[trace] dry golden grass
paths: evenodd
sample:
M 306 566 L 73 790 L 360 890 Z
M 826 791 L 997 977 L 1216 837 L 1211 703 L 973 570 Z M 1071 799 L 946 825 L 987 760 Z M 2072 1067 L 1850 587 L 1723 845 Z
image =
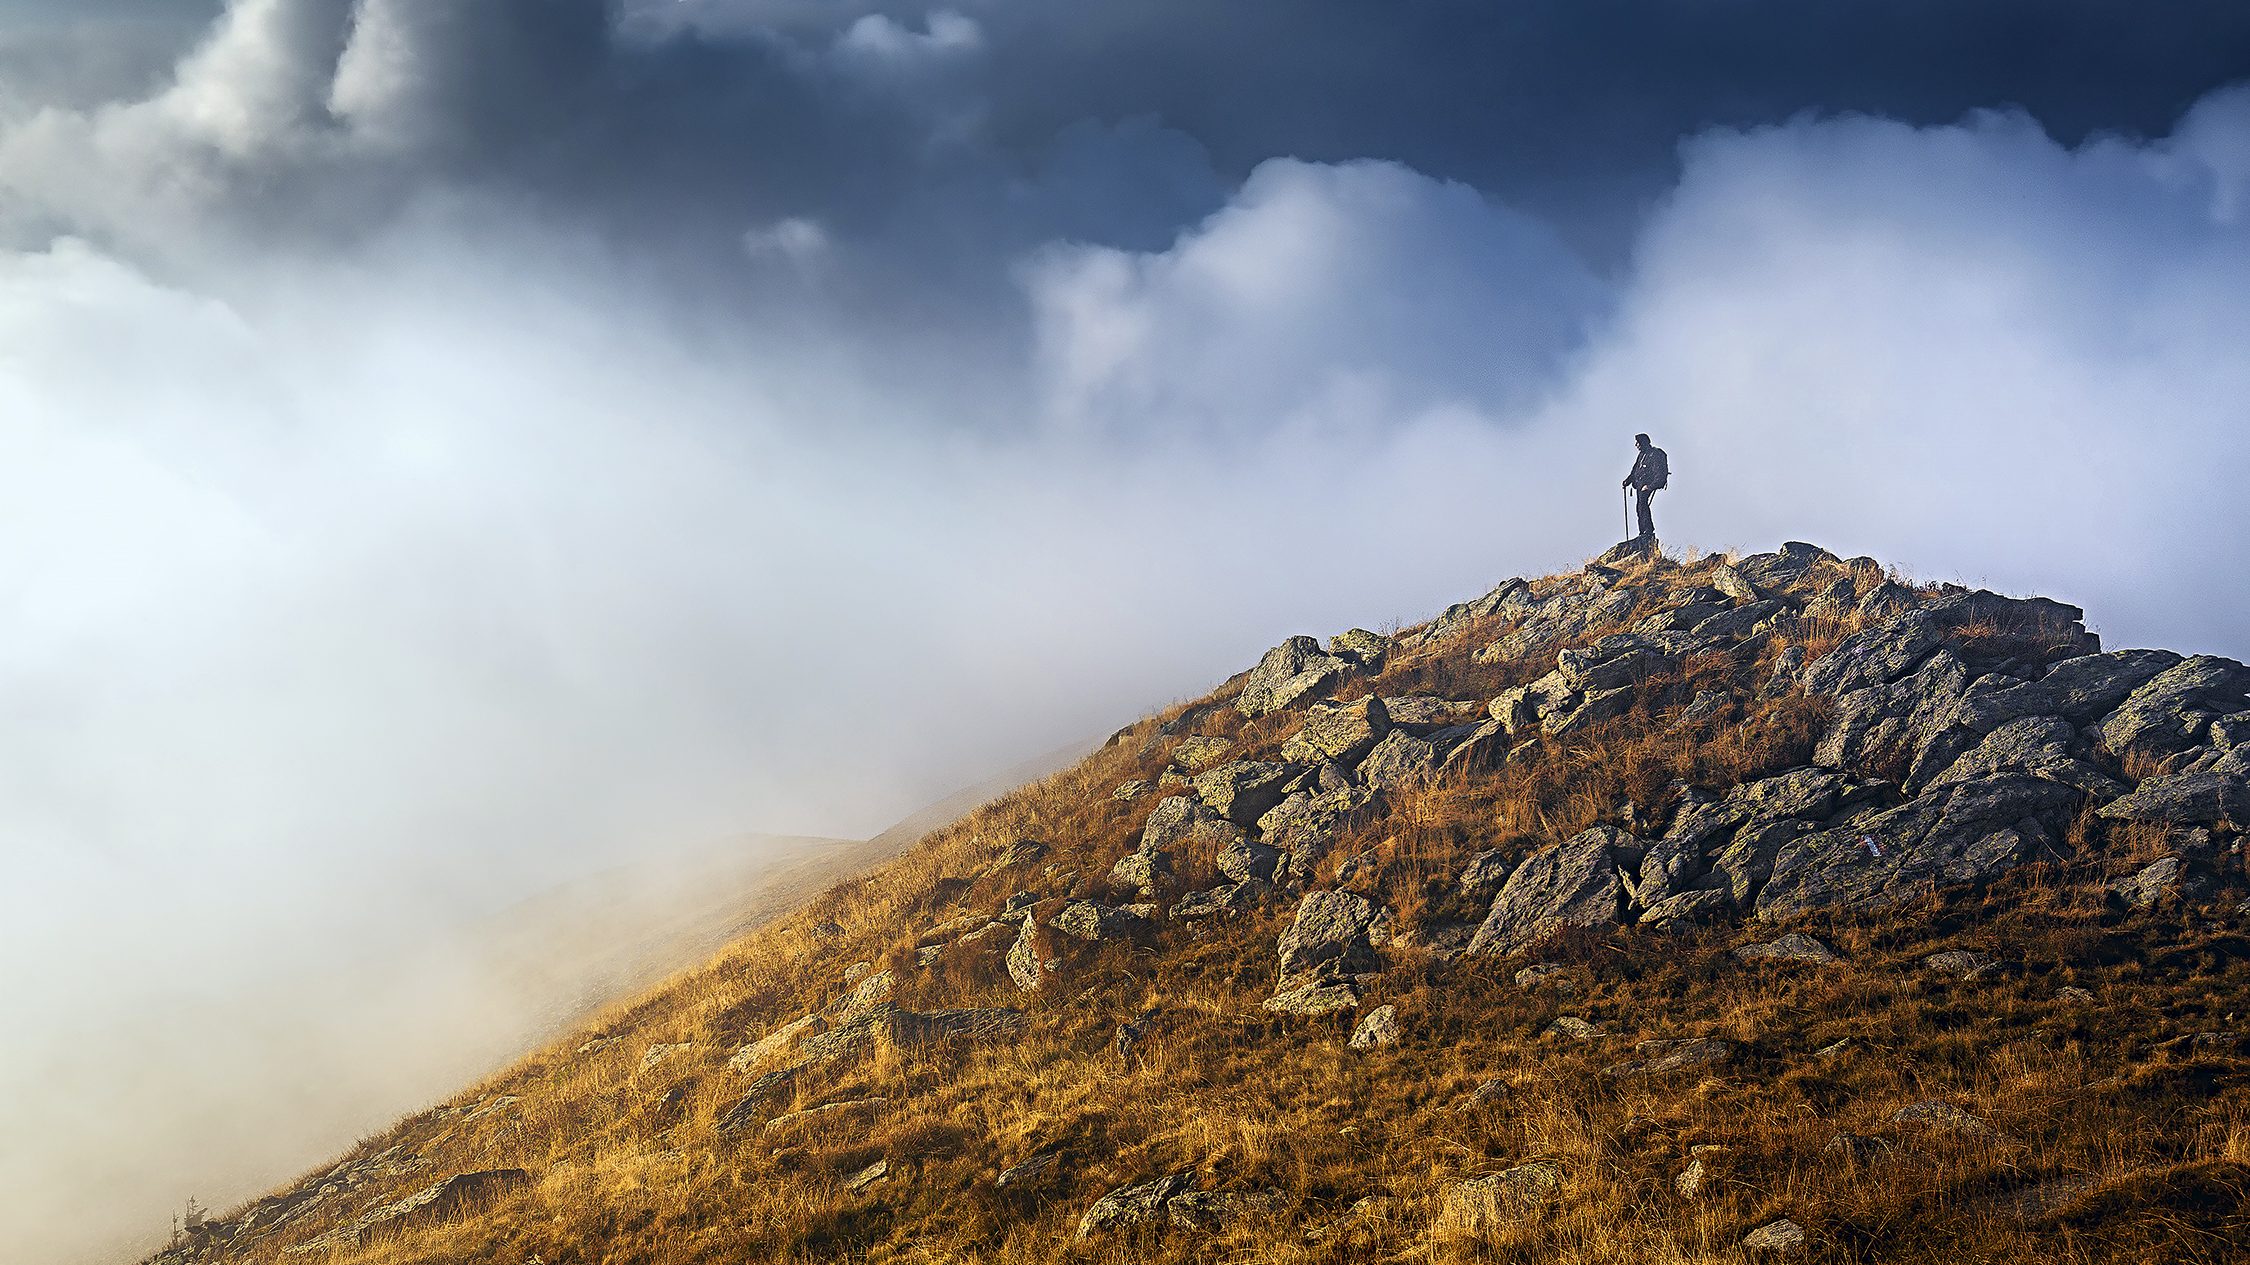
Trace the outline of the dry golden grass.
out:
M 1445 959 L 1406 940 L 1366 1002 L 1399 1007 L 1407 1039 L 1367 1054 L 1346 1049 L 1349 1017 L 1309 1022 L 1264 1013 L 1286 907 L 1168 932 L 1156 946 L 1043 944 L 1064 966 L 1037 995 L 1017 993 L 1001 964 L 1012 930 L 916 966 L 929 928 L 972 928 L 1016 891 L 1107 893 L 1108 863 L 1129 847 L 1152 800 L 1115 802 L 1118 782 L 1159 776 L 1174 740 L 1156 737 L 1174 708 L 1072 768 L 969 814 L 887 867 L 839 887 L 564 1042 L 362 1145 L 362 1154 L 401 1144 L 424 1164 L 224 1258 L 399 1265 L 494 1261 L 570 1265 L 849 1261 L 1701 1262 L 1738 1259 L 1746 1230 L 1785 1215 L 1809 1229 L 1816 1261 L 2220 1262 L 2250 1258 L 2250 1082 L 2241 1047 L 2176 1039 L 2240 1029 L 2250 1009 L 2250 945 L 2239 928 L 2188 910 L 2126 918 L 2102 903 L 2098 885 L 2157 844 L 2084 815 L 2070 832 L 2079 860 L 2027 867 L 1983 894 L 1773 925 L 1565 938 L 1546 958 L 1584 968 L 1573 992 L 1515 987 L 1512 963 Z M 1675 782 L 1726 785 L 1802 763 L 1823 719 L 1815 701 L 1781 696 L 1724 719 L 1682 726 L 1658 679 L 1632 714 L 1504 764 L 1402 793 L 1339 839 L 1320 879 L 1358 855 L 1353 883 L 1393 908 L 1400 928 L 1477 916 L 1450 887 L 1465 858 L 1488 847 L 1525 851 L 1664 799 Z M 757 1073 L 728 1070 L 733 1051 L 840 995 L 846 966 L 863 961 L 895 971 L 907 1007 L 1023 1006 L 1029 1030 L 998 1043 L 898 1048 L 805 1069 L 768 1114 L 880 1099 L 775 1128 L 723 1135 L 716 1124 Z M 1210 1189 L 1277 1191 L 1272 1214 L 1219 1232 L 1072 1242 L 1081 1212 L 1107 1188 L 1186 1169 Z M 536 1179 L 472 1217 L 302 1257 L 280 1252 L 451 1172 L 522 1166 Z M 1371 689 L 1483 698 L 1544 671 L 1538 662 L 1473 663 L 1467 652 L 1499 631 L 1491 620 L 1445 645 L 1398 656 Z M 1790 643 L 1817 654 L 1851 629 L 1831 620 L 1769 642 L 1753 657 L 1705 656 L 1681 670 L 1687 687 L 1754 689 Z M 1718 1035 L 1741 1047 L 1732 1062 L 1652 1080 L 1605 1075 L 1641 1038 Z M 1834 966 L 1734 963 L 1725 950 L 1793 927 L 1820 934 L 1846 956 Z M 1216 709 L 1191 726 L 1253 755 L 1275 749 L 1293 722 Z M 1529 1201 L 1467 1190 L 1457 1183 L 1535 1159 L 1560 1164 L 1560 1187 Z M 1890 1121 L 1899 1107 L 1933 1098 L 1973 1111 L 1994 1133 L 1972 1137 Z M 1965 946 L 2000 954 L 2010 969 L 1985 981 L 1942 979 L 1919 968 L 1926 954 Z M 1719 560 L 1639 564 L 1629 583 L 1691 583 Z M 1043 1180 L 1002 1191 L 997 1171 L 1048 1150 L 1064 1158 Z M 1692 1199 L 1673 1185 L 1694 1146 L 1707 1146 L 1708 1181 Z M 1563 1013 L 1604 1026 L 1598 1042 L 1541 1035 Z M 2034 654 L 2040 630 L 1984 629 L 1970 635 Z M 1119 1022 L 1146 1017 L 1149 1035 L 1125 1058 L 1112 1045 Z M 1039 862 L 993 869 L 1019 838 L 1050 846 Z M 881 1159 L 891 1175 L 857 1194 L 844 1181 Z M 644 1073 L 643 1054 L 658 1043 L 686 1046 Z M 1840 568 L 1862 591 L 1886 578 L 1868 567 Z M 470 1120 L 458 1110 L 507 1096 L 516 1101 Z M 1368 1196 L 1392 1201 L 1376 1216 L 1347 1215 Z M 1831 1147 L 1839 1133 L 1871 1139 L 1856 1152 Z M 2062 987 L 2090 989 L 2098 1003 L 2072 1005 Z

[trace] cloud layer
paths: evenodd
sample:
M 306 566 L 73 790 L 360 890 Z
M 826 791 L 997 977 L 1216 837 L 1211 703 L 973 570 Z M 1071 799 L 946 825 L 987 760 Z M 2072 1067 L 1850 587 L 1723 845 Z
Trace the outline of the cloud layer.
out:
M 0 1227 L 0 1256 L 66 1260 L 156 1227 L 181 1196 L 233 1199 L 343 1140 L 290 1121 L 375 1123 L 448 1085 L 336 1076 L 355 1089 L 315 1113 L 258 1091 L 298 1065 L 520 1039 L 520 1026 L 470 1031 L 456 980 L 400 975 L 378 990 L 432 1002 L 373 1015 L 317 1000 L 269 962 L 338 975 L 453 936 L 518 895 L 637 851 L 744 829 L 858 834 L 958 785 L 1217 681 L 1285 634 L 1416 619 L 1511 574 L 1569 564 L 1614 540 L 1628 435 L 1654 431 L 1679 475 L 1657 510 L 1670 540 L 1705 549 L 1806 538 L 1923 570 L 2081 600 L 2112 639 L 2250 654 L 2250 559 L 2228 524 L 2250 390 L 2250 95 L 2215 88 L 2250 19 L 2130 23 L 2054 5 L 1845 17 L 1650 3 L 1633 23 L 1537 5 L 1478 20 L 1455 6 L 1147 5 L 1080 15 L 997 1 L 935 10 L 711 0 L 611 10 L 593 0 L 239 0 L 154 83 L 127 52 L 0 106 L 1 571 L 14 613 L 0 648 L 0 1010 L 26 1018 L 0 1060 L 1 1184 L 47 1211 Z M 290 988 L 290 1040 L 193 1029 Z M 131 1074 L 182 1109 L 105 1119 L 100 1084 Z M 2049 60 L 1968 53 L 2044 23 Z M 202 1040 L 227 1060 L 146 1059 L 151 1043 Z

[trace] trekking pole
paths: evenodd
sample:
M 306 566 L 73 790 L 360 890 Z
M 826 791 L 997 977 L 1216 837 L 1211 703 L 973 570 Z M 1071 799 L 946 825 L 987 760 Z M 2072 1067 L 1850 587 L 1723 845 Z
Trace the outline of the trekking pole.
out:
M 1621 486 L 1621 507 L 1624 517 L 1624 539 L 1634 539 L 1629 489 Z

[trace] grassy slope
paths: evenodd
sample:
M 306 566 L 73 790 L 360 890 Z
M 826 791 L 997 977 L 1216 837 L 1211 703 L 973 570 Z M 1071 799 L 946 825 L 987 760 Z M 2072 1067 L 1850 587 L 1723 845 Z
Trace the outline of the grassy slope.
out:
M 1453 960 L 1398 944 L 1365 1005 L 1397 1004 L 1406 1038 L 1370 1054 L 1346 1049 L 1350 1018 L 1295 1020 L 1262 1012 L 1291 899 L 1227 924 L 1170 925 L 1152 945 L 1045 945 L 1064 966 L 1038 994 L 1018 993 L 1002 965 L 1010 934 L 915 965 L 924 931 L 966 914 L 990 914 L 1015 892 L 1100 894 L 1154 799 L 1113 801 L 1120 781 L 1159 776 L 1170 751 L 1155 718 L 1076 766 L 970 814 L 880 871 L 835 889 L 597 1025 L 606 1046 L 573 1037 L 364 1145 L 361 1155 L 400 1145 L 423 1164 L 280 1233 L 211 1258 L 261 1261 L 637 1263 L 796 1260 L 1670 1261 L 1737 1258 L 1745 1230 L 1784 1215 L 1809 1228 L 1814 1259 L 1952 1262 L 2032 1255 L 2049 1261 L 2242 1260 L 2250 1176 L 2250 1084 L 2239 1048 L 2172 1039 L 2240 1028 L 2250 1009 L 2250 948 L 2239 919 L 2186 910 L 2124 917 L 2102 904 L 2100 883 L 2153 856 L 2154 840 L 2109 838 L 2068 866 L 2027 866 L 1983 894 L 1799 920 L 1847 956 L 1840 965 L 1737 964 L 1725 950 L 1792 927 L 1723 925 L 1678 938 L 1630 931 L 1563 941 L 1542 956 L 1583 967 L 1577 992 L 1516 987 L 1516 961 Z M 1676 778 L 1720 786 L 1804 763 L 1819 722 L 1815 701 L 1792 696 L 1727 723 L 1682 728 L 1644 709 L 1501 770 L 1397 795 L 1338 842 L 1320 878 L 1358 855 L 1354 884 L 1394 909 L 1400 926 L 1477 912 L 1447 907 L 1449 881 L 1470 854 L 1493 847 L 1525 852 L 1663 795 Z M 894 970 L 905 1007 L 1023 1006 L 1029 1031 L 1001 1042 L 878 1049 L 805 1072 L 768 1114 L 850 1100 L 884 1099 L 794 1124 L 724 1136 L 714 1125 L 755 1074 L 727 1070 L 734 1050 L 839 995 L 846 967 L 861 960 Z M 1188 1169 L 1209 1189 L 1281 1191 L 1275 1217 L 1219 1232 L 1071 1244 L 1080 1213 L 1106 1189 Z M 471 1217 L 307 1256 L 279 1251 L 451 1172 L 528 1168 L 536 1181 Z M 1396 658 L 1372 689 L 1481 698 L 1540 674 L 1553 660 L 1474 664 L 1489 627 Z M 1639 1039 L 1708 1035 L 1740 1042 L 1744 1055 L 1718 1068 L 1647 1080 L 1603 1076 Z M 1566 1174 L 1551 1199 L 1513 1206 L 1453 1183 L 1543 1157 Z M 1967 1108 L 1998 1131 L 1983 1138 L 1888 1122 L 1893 1110 L 1932 1097 Z M 1234 739 L 1244 758 L 1275 750 L 1295 723 L 1287 713 L 1247 723 L 1223 708 L 1196 729 Z M 1963 946 L 1997 953 L 2012 969 L 1975 982 L 1921 970 L 1924 955 Z M 1779 642 L 1751 663 L 1714 656 L 1688 664 L 1690 684 L 1755 687 Z M 1056 1149 L 1064 1158 L 1043 1180 L 1003 1190 L 992 1179 L 1004 1166 Z M 992 870 L 1006 845 L 1026 837 L 1051 845 L 1039 862 Z M 1118 1023 L 1148 1014 L 1151 1035 L 1127 1058 L 1111 1044 Z M 1692 1199 L 1673 1184 L 1696 1145 L 1713 1176 Z M 1565 1013 L 1607 1029 L 1588 1043 L 1541 1035 Z M 1366 1196 L 1395 1197 L 1384 1211 L 1308 1235 Z M 1840 1130 L 1893 1144 L 1852 1159 L 1826 1146 Z M 879 1159 L 890 1175 L 857 1194 L 843 1182 Z M 1816 654 L 1849 627 L 1814 627 L 1798 635 Z M 691 1045 L 643 1073 L 643 1052 L 658 1042 Z M 456 1109 L 505 1096 L 518 1101 L 469 1120 Z M 1494 1080 L 1505 1090 L 1468 1107 L 1471 1091 Z M 2091 1006 L 2057 996 L 2066 985 L 2093 991 Z

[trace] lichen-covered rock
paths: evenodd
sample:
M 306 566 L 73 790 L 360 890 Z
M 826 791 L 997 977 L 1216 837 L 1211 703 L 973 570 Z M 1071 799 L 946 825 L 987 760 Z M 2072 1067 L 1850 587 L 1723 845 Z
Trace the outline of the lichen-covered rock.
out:
M 1176 1172 L 1148 1182 L 1118 1187 L 1104 1194 L 1083 1214 L 1075 1236 L 1080 1243 L 1099 1234 L 1119 1231 L 1164 1220 L 1166 1206 L 1173 1198 L 1194 1189 L 1192 1172 Z
M 1746 1250 L 1778 1255 L 1800 1255 L 1806 1250 L 1807 1236 L 1803 1228 L 1792 1220 L 1780 1219 L 1757 1227 L 1743 1238 L 1742 1245 Z
M 1610 849 L 1631 839 L 1612 827 L 1596 827 L 1532 855 L 1517 868 L 1493 900 L 1490 910 L 1467 949 L 1468 953 L 1501 955 L 1516 952 L 1567 928 L 1585 928 L 1611 925 L 1619 921 L 1623 889 Z
M 1318 642 L 1307 635 L 1290 638 L 1267 653 L 1249 675 L 1235 706 L 1245 716 L 1256 717 L 1314 700 L 1352 672 L 1355 666 L 1349 660 L 1323 652 Z
M 2006 774 L 1931 788 L 1905 804 L 1801 837 L 1783 846 L 1755 903 L 1760 918 L 1774 919 L 1838 905 L 1873 907 L 1908 899 L 1935 887 L 1986 882 L 2025 860 L 2052 840 L 2038 818 L 2064 810 L 2077 796 L 2071 788 L 2032 777 Z
M 1302 897 L 1295 918 L 1278 943 L 1281 976 L 1286 979 L 1314 972 L 1333 979 L 1378 969 L 1381 962 L 1368 935 L 1377 918 L 1377 908 L 1363 896 L 1350 891 L 1314 891 Z
M 2181 753 L 2204 742 L 2212 719 L 2244 710 L 2245 693 L 2250 690 L 2250 667 L 2223 657 L 2203 655 L 2180 661 L 2151 678 L 2099 723 L 2097 732 L 2105 748 L 2121 757 L 2132 752 L 2161 755 Z
M 1962 701 L 1962 718 L 1978 731 L 1988 733 L 2015 719 L 2051 715 L 2075 722 L 2091 721 L 2116 708 L 2144 684 L 2181 661 L 2181 656 L 2168 651 L 2134 649 L 2068 659 L 2052 665 L 2035 680 L 2021 681 L 2009 677 L 1987 676 L 1973 682 Z
M 1237 761 L 1210 770 L 1191 779 L 1194 790 L 1205 806 L 1239 828 L 1254 825 L 1261 816 L 1284 799 L 1287 784 L 1301 770 L 1283 762 Z
M 1820 940 L 1807 934 L 1791 932 L 1772 941 L 1743 946 L 1734 950 L 1733 956 L 1739 960 L 1783 960 L 1825 964 L 1841 960 L 1836 952 Z
M 1428 778 L 1436 769 L 1438 756 L 1433 743 L 1400 730 L 1393 730 L 1360 763 L 1356 774 L 1366 786 L 1376 789 L 1400 787 Z
M 1006 964 L 1010 976 L 1020 990 L 1037 991 L 1044 983 L 1043 960 L 1038 950 L 1036 920 L 1027 912 L 1023 917 L 1018 937 L 1008 953 Z
M 1402 1032 L 1395 1006 L 1386 1004 L 1368 1013 L 1355 1028 L 1348 1042 L 1349 1049 L 1364 1051 L 1394 1044 L 1400 1039 Z
M 1283 759 L 1307 766 L 1331 760 L 1347 765 L 1357 762 L 1390 732 L 1392 721 L 1385 701 L 1371 694 L 1347 702 L 1318 704 L 1305 709 L 1303 725 L 1283 744 Z
M 1089 943 L 1099 943 L 1125 939 L 1145 934 L 1152 929 L 1147 920 L 1124 909 L 1082 899 L 1072 903 L 1050 920 L 1049 926 L 1058 932 Z
M 2106 819 L 2172 825 L 2215 825 L 2223 822 L 2250 823 L 2250 779 L 2219 772 L 2197 772 L 2155 777 L 2144 781 L 2136 790 L 2100 808 L 2099 815 Z

